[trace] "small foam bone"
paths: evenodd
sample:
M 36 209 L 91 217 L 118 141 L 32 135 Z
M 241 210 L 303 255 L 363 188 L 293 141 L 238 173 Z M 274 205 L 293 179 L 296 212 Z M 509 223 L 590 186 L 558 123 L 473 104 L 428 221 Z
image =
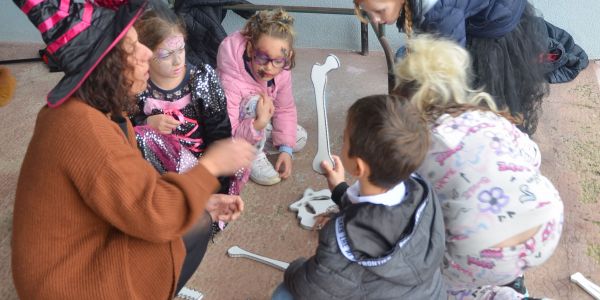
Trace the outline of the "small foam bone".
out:
M 247 258 L 263 263 L 280 270 L 285 271 L 289 265 L 289 263 L 265 257 L 252 253 L 241 248 L 237 246 L 233 246 L 228 249 L 227 254 L 231 257 L 242 257 Z
M 289 206 L 289 210 L 298 212 L 297 216 L 300 220 L 300 225 L 302 228 L 310 230 L 314 227 L 316 221 L 315 217 L 327 212 L 338 207 L 336 205 L 331 199 L 331 192 L 327 189 L 315 191 L 308 187 L 304 192 L 303 197 Z
M 600 300 L 600 287 L 589 280 L 580 273 L 578 272 L 576 273 L 575 273 L 570 276 L 570 280 L 578 285 L 595 299 Z

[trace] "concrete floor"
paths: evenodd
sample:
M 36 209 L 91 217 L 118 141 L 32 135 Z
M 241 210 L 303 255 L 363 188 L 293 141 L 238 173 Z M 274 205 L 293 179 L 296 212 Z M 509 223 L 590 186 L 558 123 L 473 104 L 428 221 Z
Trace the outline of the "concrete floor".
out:
M 526 274 L 526 283 L 533 296 L 543 296 L 559 299 L 588 299 L 587 295 L 567 279 L 570 274 L 578 271 L 600 283 L 600 213 L 598 209 L 599 174 L 600 156 L 595 153 L 600 146 L 598 115 L 600 104 L 600 63 L 591 63 L 590 67 L 572 83 L 552 86 L 552 93 L 544 105 L 544 112 L 535 139 L 539 142 L 543 158 L 543 171 L 561 193 L 566 206 L 565 229 L 559 248 L 550 261 L 543 266 Z M 289 262 L 298 257 L 312 255 L 317 245 L 317 233 L 299 228 L 295 214 L 287 209 L 288 205 L 300 198 L 305 188 L 326 189 L 326 181 L 310 168 L 316 151 L 316 120 L 313 88 L 310 79 L 310 69 L 315 62 L 323 62 L 330 50 L 297 49 L 297 66 L 294 70 L 294 92 L 298 109 L 298 122 L 307 129 L 309 136 L 306 148 L 295 156 L 293 177 L 271 188 L 248 184 L 242 195 L 246 204 L 246 209 L 242 217 L 217 236 L 209 248 L 204 261 L 187 285 L 202 291 L 208 299 L 267 299 L 274 288 L 283 278 L 283 272 L 247 259 L 226 257 L 226 250 L 234 244 L 261 255 Z M 20 165 L 31 135 L 37 111 L 44 104 L 45 94 L 60 78 L 61 74 L 49 74 L 40 63 L 9 65 L 18 80 L 18 88 L 15 99 L 8 106 L 1 108 L 0 145 L 0 299 L 16 299 L 10 271 L 10 239 L 15 187 Z M 342 68 L 330 72 L 327 85 L 328 111 L 332 152 L 336 154 L 340 151 L 346 109 L 359 97 L 387 92 L 387 77 L 384 55 L 375 51 L 365 58 L 353 52 L 334 50 L 341 62 Z M 20 48 L 0 44 L 0 59 L 15 57 L 15 53 L 28 57 Z

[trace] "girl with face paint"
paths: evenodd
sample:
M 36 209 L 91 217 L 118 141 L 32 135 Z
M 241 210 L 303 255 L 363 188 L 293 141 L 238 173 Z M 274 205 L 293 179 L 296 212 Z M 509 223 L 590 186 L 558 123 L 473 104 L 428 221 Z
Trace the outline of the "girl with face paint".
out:
M 288 13 L 280 9 L 271 11 L 260 11 L 250 18 L 243 29 L 228 36 L 220 45 L 217 58 L 217 70 L 227 96 L 227 105 L 234 136 L 244 138 L 258 148 L 258 155 L 252 166 L 250 174 L 246 174 L 245 181 L 248 177 L 260 185 L 273 185 L 290 176 L 292 172 L 292 154 L 305 146 L 307 136 L 306 131 L 298 125 L 295 101 L 292 94 L 291 71 L 295 64 L 293 19 Z M 279 153 L 275 166 L 270 163 L 263 151 L 270 153 Z
M 184 28 L 176 17 L 170 13 L 156 10 L 146 12 L 135 25 L 139 33 L 139 41 L 153 51 L 149 63 L 149 79 L 143 91 L 137 95 L 138 112 L 130 117 L 135 125 L 138 144 L 144 156 L 160 173 L 171 172 L 185 172 L 197 163 L 197 159 L 202 157 L 205 149 L 215 141 L 231 137 L 231 128 L 224 94 L 214 69 L 208 64 L 194 66 L 186 62 L 186 45 Z M 221 188 L 212 198 L 241 200 L 239 184 L 243 171 L 238 171 L 237 177 L 220 177 Z M 213 222 L 213 231 L 217 231 L 225 225 Z
M 152 50 L 153 54 L 150 60 L 149 77 L 146 88 L 143 92 L 137 95 L 139 112 L 132 116 L 135 125 L 145 125 L 163 134 L 172 136 L 186 149 L 197 158 L 201 157 L 204 150 L 209 144 L 217 140 L 231 137 L 231 128 L 226 110 L 226 100 L 214 69 L 208 65 L 195 66 L 186 62 L 186 38 L 184 28 L 176 17 L 162 12 L 159 16 L 156 11 L 147 11 L 135 25 L 139 33 L 139 41 Z

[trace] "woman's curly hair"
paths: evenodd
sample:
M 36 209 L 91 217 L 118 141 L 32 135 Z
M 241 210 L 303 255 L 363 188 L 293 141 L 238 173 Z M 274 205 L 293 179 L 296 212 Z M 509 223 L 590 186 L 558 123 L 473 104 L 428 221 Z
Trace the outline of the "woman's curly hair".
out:
M 124 38 L 102 59 L 102 60 L 83 83 L 79 89 L 75 92 L 75 96 L 79 98 L 91 106 L 106 114 L 110 113 L 113 116 L 122 116 L 123 112 L 132 113 L 137 109 L 135 97 L 131 92 L 133 82 L 127 78 L 126 74 L 133 73 L 133 67 L 127 58 L 133 54 L 123 49 Z

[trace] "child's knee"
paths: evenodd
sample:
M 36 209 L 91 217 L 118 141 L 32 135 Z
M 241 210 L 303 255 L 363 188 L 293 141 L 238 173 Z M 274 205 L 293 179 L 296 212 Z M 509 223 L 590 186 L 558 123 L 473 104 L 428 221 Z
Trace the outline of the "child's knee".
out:
M 302 126 L 298 125 L 297 124 L 296 133 L 296 144 L 294 148 L 293 146 L 293 152 L 297 152 L 301 150 L 306 146 L 307 138 L 307 132 Z

